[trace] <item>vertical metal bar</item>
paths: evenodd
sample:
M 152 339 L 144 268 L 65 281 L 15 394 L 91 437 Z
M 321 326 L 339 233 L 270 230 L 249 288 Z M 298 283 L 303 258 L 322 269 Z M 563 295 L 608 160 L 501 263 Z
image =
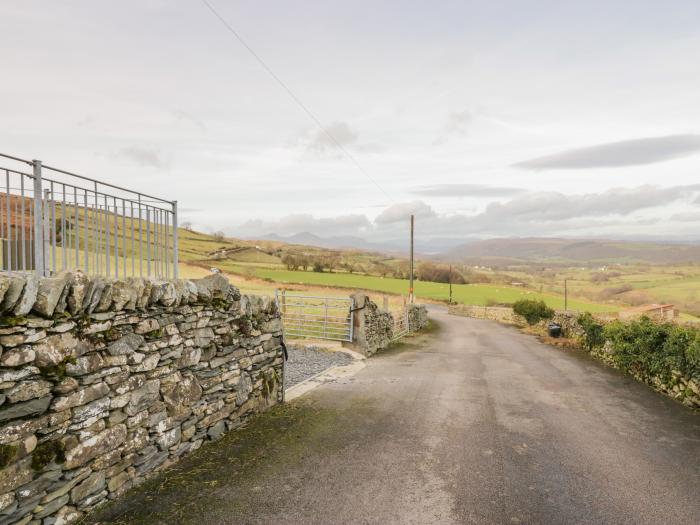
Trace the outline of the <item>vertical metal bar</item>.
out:
M 57 269 L 56 252 L 56 240 L 57 236 L 56 227 L 56 221 L 55 190 L 53 181 L 52 180 L 50 185 L 51 203 L 51 256 L 52 260 L 51 267 L 53 273 L 55 273 Z
M 351 298 L 350 311 L 350 329 L 349 338 L 350 342 L 352 342 L 354 337 L 354 317 L 356 312 L 355 311 L 355 302 L 354 298 Z
M 164 253 L 165 277 L 170 279 L 170 261 L 169 244 L 170 239 L 169 226 L 169 214 L 167 211 L 163 211 L 162 214 L 164 218 Z
M 109 277 L 110 273 L 111 249 L 110 251 L 111 245 L 110 224 L 108 212 L 108 200 L 107 195 L 104 195 L 104 222 L 105 226 L 106 264 L 106 275 Z
M 118 226 L 117 205 L 117 201 L 116 197 L 113 197 L 114 215 L 113 214 L 114 226 L 114 237 L 115 241 L 114 245 L 115 253 L 115 257 L 114 261 L 115 267 L 115 277 L 118 278 L 119 276 L 119 237 Z
M 48 275 L 49 265 L 46 259 L 49 253 L 48 245 L 50 244 L 50 233 L 49 226 L 50 216 L 49 212 L 50 206 L 50 191 L 48 188 L 44 190 L 44 198 L 42 214 L 43 219 L 42 223 L 43 233 L 43 238 L 44 242 L 42 246 L 45 259 L 44 275 Z
M 126 210 L 125 201 L 126 200 L 122 199 L 122 249 L 123 271 L 123 276 L 126 277 L 127 275 L 127 260 L 126 237 Z
M 143 278 L 143 222 L 142 211 L 141 196 L 142 195 L 138 194 L 138 205 L 139 227 L 139 276 Z
M 157 269 L 157 273 L 158 277 L 162 277 L 162 265 L 161 242 L 161 218 L 159 209 L 154 207 L 154 211 L 156 218 L 155 224 L 156 226 L 155 237 L 156 245 L 155 243 L 157 253 L 156 257 L 157 263 L 156 265 Z
M 84 189 L 83 202 L 84 211 L 83 215 L 84 219 L 83 231 L 84 235 L 83 257 L 84 261 L 84 271 L 89 274 L 89 253 L 88 230 L 89 225 L 88 208 L 87 189 Z
M 4 214 L 2 208 L 2 198 L 0 195 L 0 236 L 4 242 L 2 248 L 4 261 L 8 260 L 7 259 L 7 236 L 5 228 Z M 7 265 L 3 262 L 2 267 L 3 270 L 8 270 Z M 6 176 L 9 173 L 5 170 Z M 5 205 L 7 204 L 7 200 L 5 200 Z
M 25 189 L 24 176 L 20 177 L 21 209 L 21 213 L 19 217 L 22 223 L 21 232 L 21 248 L 22 270 L 27 271 L 26 250 L 26 233 L 25 222 L 27 215 L 25 212 Z M 35 192 L 34 197 L 34 202 L 38 202 L 41 207 L 41 195 L 37 196 Z M 37 267 L 34 268 L 42 272 L 40 275 L 43 275 L 43 268 Z M 39 230 L 42 227 L 41 222 L 39 222 Z M 36 214 L 36 204 L 34 208 Z M 36 218 L 34 224 L 36 227 Z M 40 212 L 38 216 L 40 217 Z
M 328 298 L 325 298 L 324 305 L 324 314 L 325 312 L 324 321 L 324 337 L 328 338 L 327 337 L 328 323 Z
M 160 276 L 158 249 L 159 238 L 158 235 L 158 216 L 157 209 L 153 206 L 153 221 L 154 225 L 153 232 L 153 247 L 154 255 L 153 253 L 154 261 L 154 275 L 158 277 Z
M 11 210 L 10 177 L 9 171 L 6 170 L 6 221 L 7 233 L 6 237 L 7 256 L 7 264 L 8 268 L 6 268 L 10 273 L 13 271 L 12 258 L 13 254 L 11 238 Z
M 65 184 L 62 184 L 62 188 L 61 223 L 61 233 L 62 255 L 62 268 L 64 271 L 67 267 L 67 244 L 66 221 L 66 188 Z
M 151 243 L 150 220 L 150 211 L 148 206 L 146 206 L 146 220 L 147 242 L 147 274 L 150 278 L 152 276 L 151 271 Z
M 74 266 L 76 269 L 79 265 L 79 243 L 80 239 L 78 202 L 78 196 L 77 187 L 73 186 L 73 227 L 71 228 L 74 253 Z
M 20 238 L 21 233 L 18 228 L 23 227 L 25 218 L 20 218 L 20 204 L 21 194 L 20 198 L 16 198 L 14 204 L 14 211 L 15 229 L 14 233 L 15 239 L 15 267 L 17 271 L 21 271 L 21 261 Z M 20 175 L 20 179 L 24 176 Z M 20 219 L 21 219 L 22 223 L 19 223 Z
M 133 200 L 130 200 L 130 206 L 131 228 L 131 273 L 132 277 L 135 277 L 135 236 L 134 213 L 134 204 Z
M 179 248 L 178 225 L 178 204 L 176 199 L 172 204 L 173 226 L 173 277 L 177 280 L 179 277 Z
M 99 241 L 98 220 L 99 219 L 97 211 L 98 205 L 97 187 L 97 183 L 95 181 L 93 190 L 94 196 L 94 200 L 92 206 L 92 226 L 93 248 L 93 268 L 97 275 L 99 273 L 99 254 L 101 250 Z

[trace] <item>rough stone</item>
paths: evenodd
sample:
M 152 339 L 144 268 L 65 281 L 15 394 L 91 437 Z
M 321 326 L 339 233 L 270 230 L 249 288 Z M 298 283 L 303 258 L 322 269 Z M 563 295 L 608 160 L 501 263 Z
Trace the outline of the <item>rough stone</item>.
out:
M 106 429 L 97 435 L 86 440 L 66 453 L 66 460 L 64 468 L 69 469 L 75 468 L 84 464 L 99 455 L 103 454 L 112 449 L 122 445 L 127 435 L 126 425 L 120 424 L 114 427 Z
M 5 350 L 0 358 L 0 366 L 7 367 L 15 367 L 25 365 L 34 361 L 36 354 L 32 348 L 28 346 L 10 349 Z
M 95 472 L 86 479 L 71 490 L 70 497 L 72 503 L 79 503 L 86 498 L 91 495 L 102 490 L 106 486 L 104 470 L 99 472 Z
M 133 391 L 129 403 L 126 407 L 125 411 L 128 416 L 133 416 L 149 406 L 158 399 L 160 390 L 160 381 L 156 379 L 148 381 L 141 387 Z
M 72 356 L 74 351 L 78 345 L 78 340 L 71 332 L 65 332 L 67 333 L 53 334 L 34 346 L 36 354 L 35 362 L 37 366 L 43 367 L 60 364 Z
M 22 381 L 9 390 L 6 395 L 7 399 L 10 403 L 16 403 L 46 396 L 50 393 L 52 384 L 43 380 L 30 380 L 28 381 Z
M 26 316 L 31 310 L 37 297 L 37 293 L 39 288 L 39 279 L 35 274 L 31 274 L 26 277 L 24 287 L 21 296 L 18 301 L 13 310 L 14 315 L 19 316 Z
M 15 489 L 32 481 L 34 473 L 33 469 L 31 467 L 31 458 L 27 457 L 17 462 L 11 464 L 0 470 L 0 493 L 5 493 Z
M 127 355 L 132 353 L 139 348 L 144 341 L 144 339 L 141 335 L 135 334 L 127 334 L 108 346 L 107 350 L 111 356 Z
M 5 292 L 2 303 L 0 306 L 3 312 L 7 312 L 13 309 L 20 298 L 25 285 L 25 279 L 17 276 L 12 276 L 3 279 L 3 283 L 7 281 L 7 287 L 5 288 Z M 4 283 L 2 287 L 5 287 Z
M 0 422 L 2 422 L 22 417 L 42 415 L 47 410 L 51 400 L 51 395 L 11 405 L 3 405 L 0 409 Z
M 50 317 L 52 316 L 69 280 L 69 275 L 64 273 L 53 277 L 44 277 L 40 279 L 37 293 L 35 301 L 32 307 L 32 311 L 44 317 Z

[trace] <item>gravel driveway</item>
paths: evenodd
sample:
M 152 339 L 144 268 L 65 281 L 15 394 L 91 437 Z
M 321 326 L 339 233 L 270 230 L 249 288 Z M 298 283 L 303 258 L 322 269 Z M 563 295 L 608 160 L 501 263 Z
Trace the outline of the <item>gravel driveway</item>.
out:
M 348 364 L 353 361 L 352 357 L 344 352 L 334 351 L 315 345 L 290 345 L 288 347 L 289 358 L 286 364 L 285 373 L 285 388 L 289 388 L 331 367 Z

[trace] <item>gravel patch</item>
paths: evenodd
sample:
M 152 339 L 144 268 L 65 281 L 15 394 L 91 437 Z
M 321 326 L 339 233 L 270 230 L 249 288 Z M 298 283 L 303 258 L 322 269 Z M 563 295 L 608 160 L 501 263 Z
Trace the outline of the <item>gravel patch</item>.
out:
M 289 359 L 286 363 L 285 374 L 285 389 L 295 385 L 331 367 L 348 364 L 353 361 L 352 357 L 344 352 L 332 351 L 316 345 L 307 345 L 303 346 L 289 345 L 288 350 Z

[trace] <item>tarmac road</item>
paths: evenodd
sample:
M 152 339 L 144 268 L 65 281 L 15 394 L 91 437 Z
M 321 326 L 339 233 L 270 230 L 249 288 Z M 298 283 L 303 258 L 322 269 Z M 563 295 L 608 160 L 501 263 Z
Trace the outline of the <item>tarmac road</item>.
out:
M 516 330 L 492 322 L 449 316 L 442 311 L 431 311 L 441 329 L 368 360 L 368 366 L 351 378 L 322 386 L 305 397 L 262 416 L 247 429 L 198 451 L 171 471 L 133 491 L 94 519 L 123 523 L 319 523 L 407 523 L 564 524 L 587 523 L 625 524 L 700 523 L 700 416 L 581 353 L 549 347 Z

